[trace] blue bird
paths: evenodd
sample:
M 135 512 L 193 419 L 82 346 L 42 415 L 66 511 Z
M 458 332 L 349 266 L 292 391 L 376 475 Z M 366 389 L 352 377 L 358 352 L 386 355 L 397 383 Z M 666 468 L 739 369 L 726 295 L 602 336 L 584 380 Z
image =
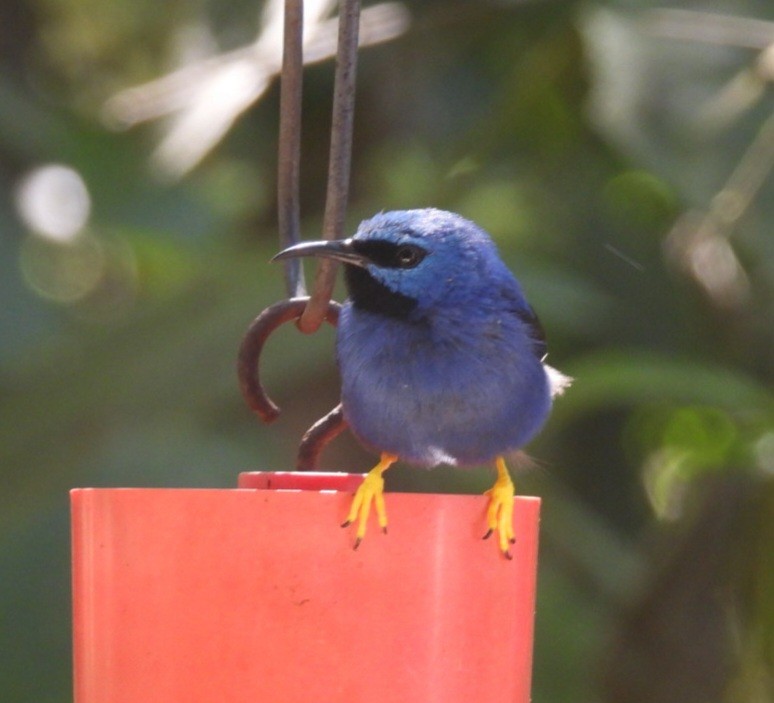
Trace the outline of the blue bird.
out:
M 515 278 L 502 261 L 490 236 L 475 224 L 454 213 L 431 209 L 385 212 L 363 222 L 350 239 L 297 244 L 279 253 L 274 260 L 311 255 L 343 261 L 348 296 L 340 312 L 336 348 L 342 383 L 341 399 L 344 416 L 355 437 L 367 448 L 381 455 L 379 463 L 370 471 L 356 493 L 345 526 L 358 521 L 355 548 L 363 539 L 372 503 L 384 533 L 387 526 L 383 495 L 383 472 L 398 460 L 424 467 L 446 464 L 468 466 L 494 462 L 498 476 L 489 494 L 486 538 L 497 530 L 501 552 L 510 559 L 509 545 L 514 539 L 512 521 L 514 487 L 503 457 L 523 447 L 541 429 L 549 414 L 553 399 L 571 380 L 545 364 L 546 346 L 543 330 Z

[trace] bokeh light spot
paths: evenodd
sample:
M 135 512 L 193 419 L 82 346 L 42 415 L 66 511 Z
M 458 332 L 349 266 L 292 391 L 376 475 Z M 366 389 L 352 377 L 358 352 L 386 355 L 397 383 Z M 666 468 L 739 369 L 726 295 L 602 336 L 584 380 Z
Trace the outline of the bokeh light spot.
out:
M 105 272 L 105 254 L 101 243 L 93 237 L 82 236 L 72 243 L 57 242 L 37 237 L 28 237 L 22 244 L 20 252 L 20 268 L 27 284 L 40 296 L 64 304 L 74 303 L 91 293 L 99 284 Z
M 71 242 L 83 229 L 89 218 L 91 210 L 91 199 L 85 183 L 77 171 L 68 166 L 57 164 L 50 164 L 36 168 L 30 172 L 20 181 L 15 194 L 16 206 L 20 217 L 33 233 L 51 240 L 61 242 Z

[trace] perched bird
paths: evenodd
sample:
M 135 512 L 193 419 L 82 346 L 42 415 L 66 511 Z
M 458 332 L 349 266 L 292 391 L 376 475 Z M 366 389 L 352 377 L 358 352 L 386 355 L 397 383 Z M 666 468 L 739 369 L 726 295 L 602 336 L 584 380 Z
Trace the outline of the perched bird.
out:
M 345 525 L 358 521 L 355 547 L 362 541 L 373 502 L 381 528 L 386 532 L 387 522 L 383 496 L 383 472 L 398 460 L 424 467 L 446 464 L 468 466 L 494 462 L 498 479 L 488 492 L 487 537 L 497 530 L 501 552 L 510 559 L 509 545 L 514 539 L 512 521 L 514 487 L 503 457 L 523 447 L 543 426 L 555 396 L 571 381 L 545 364 L 546 346 L 543 330 L 515 278 L 503 263 L 491 238 L 475 224 L 454 213 L 433 209 L 384 212 L 362 223 L 353 237 L 343 240 L 303 243 L 281 251 L 274 260 L 303 256 L 327 257 L 343 262 L 348 297 L 340 312 L 336 348 L 342 383 L 341 399 L 344 416 L 355 437 L 366 447 L 382 455 L 378 464 L 369 472 L 357 492 Z

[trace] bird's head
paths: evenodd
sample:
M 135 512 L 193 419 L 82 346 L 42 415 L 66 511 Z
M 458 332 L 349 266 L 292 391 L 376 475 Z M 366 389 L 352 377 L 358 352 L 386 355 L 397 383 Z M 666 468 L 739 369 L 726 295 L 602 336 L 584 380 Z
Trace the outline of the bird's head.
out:
M 480 295 L 494 277 L 511 275 L 501 262 L 491 238 L 474 223 L 454 213 L 434 209 L 383 212 L 361 223 L 355 235 L 348 239 L 297 244 L 279 253 L 273 260 L 302 256 L 319 256 L 340 260 L 346 265 L 345 278 L 349 294 L 356 307 L 397 317 L 445 307 L 458 307 Z

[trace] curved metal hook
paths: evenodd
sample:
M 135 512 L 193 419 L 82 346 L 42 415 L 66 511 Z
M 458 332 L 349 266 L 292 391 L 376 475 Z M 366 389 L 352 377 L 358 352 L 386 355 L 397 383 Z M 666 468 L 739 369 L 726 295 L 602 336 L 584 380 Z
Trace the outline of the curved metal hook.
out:
M 280 409 L 268 396 L 260 380 L 259 362 L 264 344 L 273 331 L 286 322 L 299 319 L 303 313 L 309 300 L 309 297 L 298 297 L 276 303 L 262 311 L 253 321 L 245 334 L 239 350 L 237 368 L 241 391 L 249 407 L 266 423 L 271 423 L 280 415 Z M 324 319 L 333 326 L 337 325 L 340 305 L 334 301 L 329 301 Z
M 299 319 L 306 308 L 309 297 L 299 297 L 279 302 L 267 308 L 255 318 L 246 332 L 239 350 L 237 368 L 241 391 L 249 407 L 267 424 L 273 421 L 280 415 L 280 409 L 268 396 L 260 380 L 259 361 L 264 344 L 273 331 L 286 322 Z M 316 470 L 318 458 L 324 447 L 348 426 L 343 416 L 341 403 L 330 412 L 315 423 L 304 435 L 299 446 L 297 461 L 297 469 L 307 471 Z M 324 320 L 333 326 L 337 326 L 340 309 L 340 305 L 334 301 L 329 301 Z
M 342 405 L 339 404 L 325 416 L 313 424 L 304 435 L 299 446 L 296 465 L 297 469 L 301 471 L 317 471 L 317 459 L 325 446 L 347 428 L 347 423 L 343 415 Z

